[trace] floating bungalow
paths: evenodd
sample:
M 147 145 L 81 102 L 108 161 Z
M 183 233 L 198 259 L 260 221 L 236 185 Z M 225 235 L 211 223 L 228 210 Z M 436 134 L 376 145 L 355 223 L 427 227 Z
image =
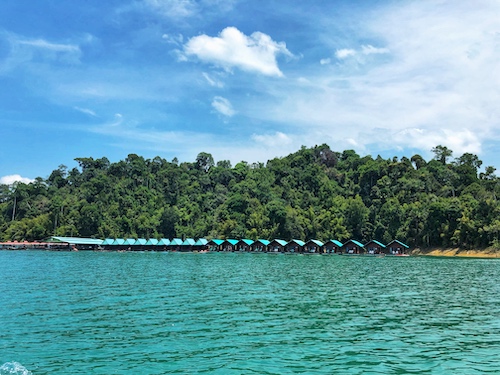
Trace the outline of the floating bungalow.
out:
M 234 239 L 228 239 L 224 240 L 221 246 L 221 251 L 226 252 L 231 252 L 235 251 L 236 247 L 236 245 L 238 242 L 238 240 Z
M 364 246 L 367 251 L 367 254 L 372 255 L 384 254 L 385 252 L 386 246 L 380 242 L 375 240 L 371 240 L 366 244 Z
M 208 250 L 207 244 L 208 242 L 208 240 L 204 238 L 199 238 L 194 244 L 192 248 L 193 248 L 193 251 L 204 251 Z
M 305 242 L 300 240 L 293 239 L 285 245 L 285 252 L 290 253 L 301 253 L 305 250 L 304 249 Z
M 207 246 L 209 251 L 222 251 L 222 247 L 221 247 L 224 240 L 218 239 L 213 239 L 207 242 Z
M 250 251 L 253 252 L 259 253 L 263 253 L 267 252 L 268 247 L 271 241 L 263 239 L 257 239 L 250 247 Z
M 324 253 L 329 254 L 341 254 L 342 252 L 343 245 L 340 241 L 336 240 L 328 240 L 324 245 Z
M 296 238 L 288 242 L 280 239 L 269 240 L 261 239 L 254 241 L 250 239 L 210 239 L 200 238 L 196 240 L 192 238 L 185 239 L 175 238 L 171 240 L 164 238 L 159 239 L 129 238 L 107 238 L 103 240 L 90 238 L 66 237 L 55 236 L 42 242 L 16 242 L 18 241 L 0 243 L 0 249 L 36 249 L 69 250 L 100 250 L 123 251 L 179 251 L 183 252 L 200 251 L 241 252 L 263 253 L 310 254 L 383 255 L 408 256 L 410 247 L 399 240 L 393 240 L 387 246 L 377 240 L 371 240 L 364 245 L 358 241 L 352 239 L 343 244 L 337 240 L 329 240 L 324 243 L 319 240 L 311 239 L 305 242 Z
M 365 248 L 363 244 L 355 240 L 348 240 L 342 247 L 342 252 L 343 254 L 352 255 L 357 255 L 364 254 L 365 252 Z
M 406 255 L 408 254 L 409 246 L 397 240 L 393 240 L 387 245 L 388 253 L 392 255 Z
M 310 240 L 305 243 L 304 247 L 304 253 L 307 254 L 320 254 L 323 252 L 324 248 L 324 243 L 318 240 Z
M 251 247 L 254 242 L 253 240 L 247 239 L 240 239 L 236 244 L 236 251 L 247 252 L 251 251 Z
M 165 238 L 162 238 L 158 241 L 157 245 L 157 249 L 160 251 L 167 251 L 170 244 L 170 240 Z
M 271 241 L 267 247 L 267 252 L 272 253 L 283 253 L 287 244 L 287 241 L 279 239 L 275 239 Z
M 180 248 L 179 246 L 180 251 L 185 252 L 193 251 L 194 250 L 194 246 L 196 242 L 195 240 L 191 238 L 187 238 L 181 243 Z
M 167 246 L 166 245 L 167 250 L 172 251 L 180 251 L 183 241 L 182 239 L 178 238 L 173 238 Z

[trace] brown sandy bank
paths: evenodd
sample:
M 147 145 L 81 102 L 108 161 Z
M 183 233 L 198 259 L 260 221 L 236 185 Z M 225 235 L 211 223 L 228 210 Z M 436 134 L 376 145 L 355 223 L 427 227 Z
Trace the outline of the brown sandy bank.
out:
M 485 249 L 475 249 L 471 250 L 456 248 L 438 248 L 422 249 L 418 248 L 412 251 L 412 255 L 425 256 L 450 257 L 460 257 L 483 258 L 500 258 L 500 251 L 498 250 L 489 248 Z

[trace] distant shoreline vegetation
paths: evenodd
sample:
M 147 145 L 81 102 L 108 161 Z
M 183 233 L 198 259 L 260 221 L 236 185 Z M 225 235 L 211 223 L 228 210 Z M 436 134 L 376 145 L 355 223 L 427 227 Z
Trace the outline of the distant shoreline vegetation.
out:
M 29 184 L 0 185 L 0 241 L 36 241 L 53 236 L 108 238 L 245 238 L 253 240 L 261 238 L 317 238 L 323 241 L 334 238 L 342 242 L 355 238 L 364 243 L 376 239 L 385 245 L 395 239 L 401 239 L 412 248 L 500 249 L 500 205 L 497 199 L 500 192 L 500 181 L 491 165 L 480 172 L 482 163 L 476 155 L 468 153 L 453 159 L 451 150 L 441 145 L 432 149 L 436 157 L 426 162 L 420 155 L 389 159 L 358 155 L 353 149 L 337 153 L 324 144 L 310 148 L 303 147 L 295 153 L 263 163 L 237 163 L 234 167 L 226 160 L 216 162 L 209 153 L 201 152 L 193 162 L 168 161 L 160 157 L 149 159 L 133 154 L 121 161 L 112 164 L 107 158 L 77 158 L 78 167 L 69 169 L 62 164 L 45 179 L 39 177 Z

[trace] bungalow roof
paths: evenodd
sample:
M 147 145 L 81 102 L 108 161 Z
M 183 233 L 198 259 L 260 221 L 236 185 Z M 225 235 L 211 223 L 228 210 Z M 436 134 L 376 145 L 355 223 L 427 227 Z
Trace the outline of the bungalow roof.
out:
M 102 239 L 85 238 L 71 237 L 65 237 L 55 236 L 50 238 L 51 239 L 46 242 L 59 242 L 68 243 L 74 245 L 101 245 L 103 241 Z
M 129 238 L 125 240 L 124 244 L 127 245 L 135 245 L 136 239 L 130 238 Z
M 170 241 L 169 245 L 182 245 L 183 242 L 182 239 L 178 238 L 174 238 Z
M 301 246 L 301 247 L 305 245 L 305 242 L 300 240 L 294 239 L 293 239 L 286 244 L 288 244 L 295 243 L 300 246 Z
M 241 242 L 245 243 L 245 244 L 250 246 L 251 245 L 255 242 L 254 241 L 249 239 L 242 239 L 239 241 L 237 242 Z
M 271 241 L 271 243 L 274 242 L 276 242 L 282 246 L 286 246 L 287 245 L 287 241 L 279 239 L 273 239 L 275 240 Z
M 181 245 L 184 246 L 192 246 L 194 245 L 196 241 L 195 240 L 191 238 L 188 238 L 184 240 Z
M 165 246 L 170 245 L 170 240 L 165 238 L 161 238 L 158 242 L 157 245 L 160 246 Z
M 327 243 L 330 242 L 334 244 L 339 247 L 342 247 L 343 245 L 340 241 L 336 240 L 331 240 L 327 241 Z
M 102 243 L 101 245 L 112 245 L 114 241 L 114 239 L 112 238 L 106 238 Z
M 373 242 L 380 246 L 384 248 L 386 248 L 386 245 L 385 245 L 380 242 L 376 240 L 372 240 L 369 242 Z
M 390 242 L 387 246 L 389 246 L 394 243 L 397 243 L 404 247 L 408 249 L 409 247 L 408 245 L 397 240 L 394 240 Z
M 153 238 L 151 239 L 149 239 L 146 243 L 146 245 L 151 245 L 155 246 L 159 244 L 158 243 L 159 241 L 157 239 Z
M 208 243 L 212 243 L 211 242 L 218 246 L 222 244 L 225 241 L 221 239 L 213 239 L 209 241 L 208 242 Z
M 306 243 L 311 242 L 312 242 L 317 245 L 321 247 L 322 245 L 323 247 L 324 243 L 318 240 L 310 239 L 312 240 L 310 240 Z
M 263 239 L 259 239 L 254 242 L 259 242 L 266 246 L 270 244 L 270 241 L 268 240 Z
M 115 246 L 118 245 L 124 245 L 125 243 L 125 239 L 120 238 L 116 238 L 118 239 L 115 239 L 113 243 L 111 244 Z
M 203 246 L 207 244 L 208 242 L 208 240 L 204 238 L 201 238 L 197 240 L 194 245 L 197 246 Z
M 146 239 L 140 238 L 136 240 L 134 244 L 135 245 L 146 245 L 147 241 Z
M 343 247 L 344 246 L 350 242 L 351 242 L 360 247 L 364 247 L 364 245 L 358 241 L 354 240 L 350 239 L 352 240 L 350 240 L 345 243 L 344 243 Z
M 234 239 L 226 239 L 225 241 L 229 242 L 230 244 L 234 246 L 235 245 L 239 242 L 238 240 Z

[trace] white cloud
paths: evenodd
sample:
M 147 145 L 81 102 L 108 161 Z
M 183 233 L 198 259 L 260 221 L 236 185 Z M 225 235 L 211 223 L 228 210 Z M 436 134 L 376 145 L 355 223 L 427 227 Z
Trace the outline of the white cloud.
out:
M 320 62 L 321 65 L 326 65 L 331 63 L 331 59 L 329 58 L 323 58 L 325 59 L 321 59 Z
M 339 59 L 343 59 L 347 58 L 356 54 L 356 51 L 352 49 L 340 49 L 335 52 L 335 56 Z
M 143 0 L 145 5 L 152 10 L 162 15 L 167 17 L 172 18 L 188 17 L 194 14 L 197 10 L 197 6 L 195 1 L 189 0 Z
M 207 35 L 202 35 L 191 38 L 184 46 L 184 56 L 195 56 L 202 61 L 210 63 L 228 70 L 235 67 L 246 71 L 259 73 L 264 75 L 281 77 L 283 74 L 279 68 L 276 59 L 277 55 L 293 56 L 286 47 L 285 42 L 276 42 L 272 40 L 270 36 L 260 32 L 254 32 L 250 36 L 246 36 L 235 27 L 227 27 L 216 37 L 211 37 Z
M 50 42 L 44 39 L 29 39 L 13 33 L 0 32 L 0 37 L 6 40 L 9 45 L 9 50 L 7 56 L 0 64 L 0 73 L 9 71 L 17 67 L 33 61 L 40 62 L 59 62 L 65 64 L 75 64 L 80 62 L 81 53 L 80 46 L 73 44 L 66 44 Z M 89 42 L 89 37 L 87 34 L 84 41 Z
M 224 87 L 224 84 L 220 81 L 212 76 L 204 72 L 202 74 L 203 76 L 210 85 L 214 87 L 220 88 Z
M 391 51 L 387 48 L 377 48 L 371 45 L 363 45 L 361 48 L 361 53 L 365 55 L 376 54 L 385 54 L 390 52 Z
M 212 103 L 212 107 L 214 108 L 220 113 L 225 116 L 230 117 L 231 117 L 236 113 L 233 108 L 229 100 L 225 98 L 219 96 L 215 96 L 217 97 L 214 97 Z
M 93 111 L 89 109 L 86 108 L 74 107 L 74 109 L 85 114 L 89 115 L 93 117 L 97 117 L 97 114 Z
M 1 177 L 0 178 L 0 184 L 8 185 L 12 185 L 16 182 L 21 182 L 27 184 L 32 182 L 35 180 L 26 177 L 22 177 L 22 176 L 18 174 L 13 174 L 15 175 L 9 175 Z
M 265 146 L 270 147 L 280 147 L 292 144 L 292 139 L 284 133 L 280 132 L 276 132 L 273 134 L 265 134 L 261 135 L 255 134 L 251 137 L 254 141 Z
M 183 44 L 184 38 L 182 34 L 174 35 L 167 34 L 163 34 L 162 37 L 167 43 L 172 44 L 179 46 L 180 46 Z
M 408 3 L 394 3 L 387 7 L 378 8 L 378 14 L 372 14 L 360 32 L 378 43 L 365 44 L 356 49 L 337 50 L 336 57 L 340 59 L 351 57 L 362 59 L 364 64 L 332 66 L 339 74 L 332 74 L 332 70 L 311 70 L 307 78 L 310 83 L 306 88 L 290 81 L 274 82 L 274 87 L 262 89 L 274 93 L 273 101 L 266 97 L 253 105 L 260 110 L 252 113 L 262 121 L 271 121 L 295 127 L 294 133 L 313 134 L 307 140 L 317 143 L 328 140 L 333 147 L 342 149 L 355 139 L 357 149 L 389 149 L 397 147 L 428 150 L 438 144 L 447 145 L 457 156 L 464 152 L 481 153 L 485 142 L 500 140 L 500 74 L 495 74 L 500 68 L 500 27 L 496 15 L 500 13 L 500 2 L 483 0 L 480 6 L 468 2 L 424 1 Z M 377 59 L 384 53 L 388 58 Z

